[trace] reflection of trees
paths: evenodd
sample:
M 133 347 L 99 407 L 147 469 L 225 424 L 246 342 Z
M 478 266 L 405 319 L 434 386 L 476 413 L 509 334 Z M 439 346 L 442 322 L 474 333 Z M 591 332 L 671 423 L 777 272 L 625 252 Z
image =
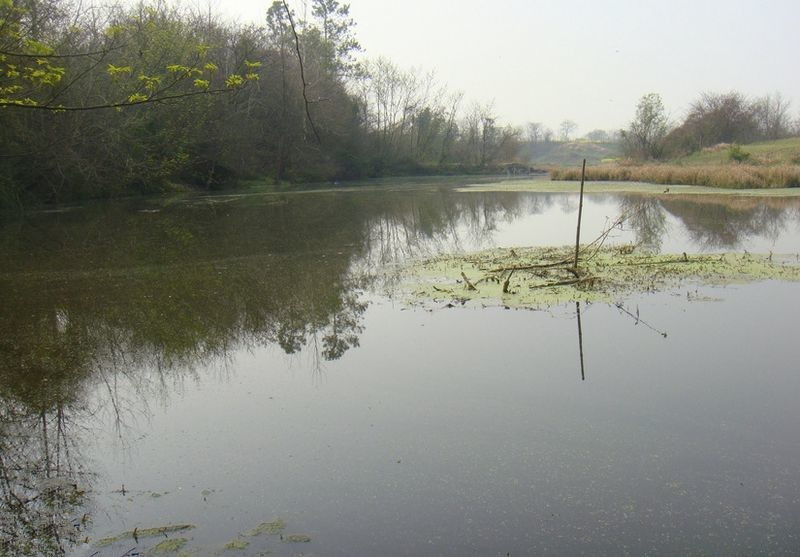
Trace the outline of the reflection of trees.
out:
M 794 198 L 755 199 L 751 198 L 724 196 L 689 198 L 676 196 L 663 198 L 662 203 L 665 210 L 683 222 L 692 240 L 706 249 L 735 248 L 749 237 L 758 235 L 775 240 L 791 222 L 795 222 L 800 202 Z
M 625 223 L 634 230 L 636 237 L 636 243 L 650 250 L 659 251 L 667 228 L 666 215 L 659 199 L 650 196 L 638 195 L 631 195 L 620 198 L 621 212 L 627 216 Z
M 369 265 L 385 264 L 410 258 L 487 247 L 500 222 L 512 222 L 522 216 L 541 213 L 554 203 L 556 196 L 548 195 L 530 196 L 516 192 L 459 194 L 446 190 L 419 195 L 395 196 L 392 200 L 392 210 L 381 212 L 368 222 L 366 259 Z
M 355 196 L 323 195 L 247 199 L 238 205 L 234 198 L 163 206 L 136 213 L 136 207 L 117 204 L 52 215 L 36 215 L 0 230 L 0 447 L 2 554 L 62 554 L 80 539 L 86 508 L 86 477 L 81 469 L 79 425 L 98 415 L 108 415 L 123 435 L 126 423 L 196 370 L 215 361 L 225 363 L 236 349 L 275 344 L 291 355 L 309 345 L 321 359 L 336 360 L 358 344 L 366 305 L 359 293 L 369 280 L 356 273 L 376 263 L 457 247 L 460 241 L 472 246 L 484 244 L 501 219 L 511 220 L 522 211 L 541 211 L 542 199 L 521 203 L 522 195 L 462 195 L 434 190 L 425 195 L 389 194 Z M 81 399 L 93 392 L 92 410 Z
M 749 237 L 760 236 L 771 239 L 777 239 L 790 223 L 797 221 L 800 210 L 800 201 L 794 198 L 752 198 L 733 196 L 686 196 L 672 195 L 658 198 L 644 195 L 627 195 L 620 198 L 621 211 L 627 215 L 626 224 L 634 230 L 637 242 L 648 248 L 658 251 L 667 232 L 667 215 L 670 214 L 680 220 L 689 233 L 691 241 L 706 249 L 725 249 L 736 248 Z
M 214 206 L 190 207 L 159 213 L 134 213 L 114 206 L 73 216 L 67 213 L 51 220 L 36 216 L 13 233 L 0 235 L 0 415 L 0 555 L 61 555 L 80 541 L 88 503 L 78 424 L 87 425 L 97 414 L 108 415 L 120 430 L 152 399 L 162 396 L 192 370 L 226 359 L 235 349 L 274 343 L 293 353 L 313 338 L 321 338 L 321 357 L 335 360 L 358 342 L 365 305 L 359 298 L 348 269 L 361 248 L 359 220 L 349 219 L 354 209 L 345 204 L 332 205 L 328 213 L 348 224 L 337 228 L 336 218 L 316 224 L 320 211 L 297 215 L 285 204 L 226 213 Z M 91 410 L 81 399 L 93 393 Z M 299 228 L 289 224 L 300 219 Z
M 21 402 L 11 398 L 0 400 L 0 555 L 60 555 L 82 538 L 86 522 L 85 507 L 88 476 L 81 469 L 73 407 L 57 397 L 49 401 L 44 394 L 39 401 Z

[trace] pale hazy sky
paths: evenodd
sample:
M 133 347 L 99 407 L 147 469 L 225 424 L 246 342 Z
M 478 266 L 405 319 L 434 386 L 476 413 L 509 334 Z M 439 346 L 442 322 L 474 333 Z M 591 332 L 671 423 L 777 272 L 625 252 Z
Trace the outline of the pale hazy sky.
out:
M 690 102 L 703 91 L 722 92 L 737 90 L 753 97 L 778 91 L 791 100 L 793 117 L 800 115 L 800 0 L 713 0 L 526 0 L 350 0 L 351 14 L 357 23 L 356 33 L 368 56 L 385 55 L 401 66 L 435 70 L 438 80 L 453 90 L 464 91 L 466 101 L 494 101 L 495 111 L 507 123 L 520 124 L 537 120 L 555 129 L 564 118 L 577 122 L 580 135 L 596 128 L 613 129 L 625 126 L 632 118 L 637 100 L 645 93 L 658 92 L 674 120 L 682 117 Z M 261 22 L 270 0 L 212 0 L 212 7 L 241 22 Z M 290 5 L 302 14 L 304 0 L 290 0 Z

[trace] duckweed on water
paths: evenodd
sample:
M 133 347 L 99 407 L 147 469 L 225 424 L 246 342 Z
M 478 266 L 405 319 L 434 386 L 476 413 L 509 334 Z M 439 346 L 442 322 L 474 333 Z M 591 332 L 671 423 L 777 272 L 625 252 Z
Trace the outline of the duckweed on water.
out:
M 288 535 L 283 538 L 284 541 L 290 543 L 306 543 L 311 542 L 311 538 L 309 536 L 298 534 L 294 534 L 292 535 Z
M 162 556 L 166 556 L 172 553 L 177 553 L 182 547 L 188 543 L 188 539 L 184 538 L 174 538 L 172 539 L 164 540 L 155 546 L 147 555 L 155 557 Z
M 281 519 L 277 519 L 271 522 L 264 522 L 252 529 L 245 532 L 244 535 L 252 537 L 263 534 L 276 535 L 281 533 L 286 527 L 285 522 Z
M 243 550 L 247 548 L 250 544 L 248 541 L 236 538 L 232 540 L 225 544 L 224 549 L 229 550 Z
M 577 271 L 573 268 L 574 247 L 497 249 L 462 255 L 447 255 L 412 263 L 400 271 L 402 293 L 410 305 L 472 304 L 521 308 L 539 308 L 576 301 L 612 302 L 630 294 L 664 290 L 689 282 L 708 285 L 722 285 L 767 280 L 800 281 L 800 263 L 797 256 L 760 255 L 747 253 L 687 254 L 655 254 L 639 252 L 631 246 L 582 249 Z
M 94 544 L 97 547 L 104 547 L 125 539 L 144 538 L 159 536 L 164 536 L 171 533 L 179 532 L 189 530 L 195 528 L 195 525 L 185 524 L 180 525 L 171 525 L 151 528 L 139 529 L 124 532 L 115 536 L 101 539 Z

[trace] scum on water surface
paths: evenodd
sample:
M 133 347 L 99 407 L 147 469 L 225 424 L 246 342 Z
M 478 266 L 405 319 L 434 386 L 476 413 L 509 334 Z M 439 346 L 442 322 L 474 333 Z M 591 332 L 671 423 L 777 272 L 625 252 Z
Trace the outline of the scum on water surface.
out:
M 687 283 L 717 286 L 765 280 L 800 281 L 800 256 L 741 253 L 693 254 L 655 254 L 638 251 L 633 245 L 582 249 L 577 270 L 573 265 L 574 247 L 501 248 L 460 255 L 445 255 L 411 263 L 399 270 L 401 293 L 410 305 L 472 304 L 534 309 L 576 301 L 613 302 L 631 294 L 664 290 Z

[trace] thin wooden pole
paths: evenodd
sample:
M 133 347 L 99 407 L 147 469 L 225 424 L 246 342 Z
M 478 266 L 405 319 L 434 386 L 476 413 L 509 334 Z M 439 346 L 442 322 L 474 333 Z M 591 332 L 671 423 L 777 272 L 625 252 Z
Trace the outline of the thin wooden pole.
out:
M 580 192 L 578 216 L 577 227 L 575 250 L 574 265 L 576 272 L 578 267 L 578 262 L 580 239 L 580 235 L 582 212 L 583 198 L 584 190 L 585 174 L 586 160 L 584 157 L 582 168 Z

